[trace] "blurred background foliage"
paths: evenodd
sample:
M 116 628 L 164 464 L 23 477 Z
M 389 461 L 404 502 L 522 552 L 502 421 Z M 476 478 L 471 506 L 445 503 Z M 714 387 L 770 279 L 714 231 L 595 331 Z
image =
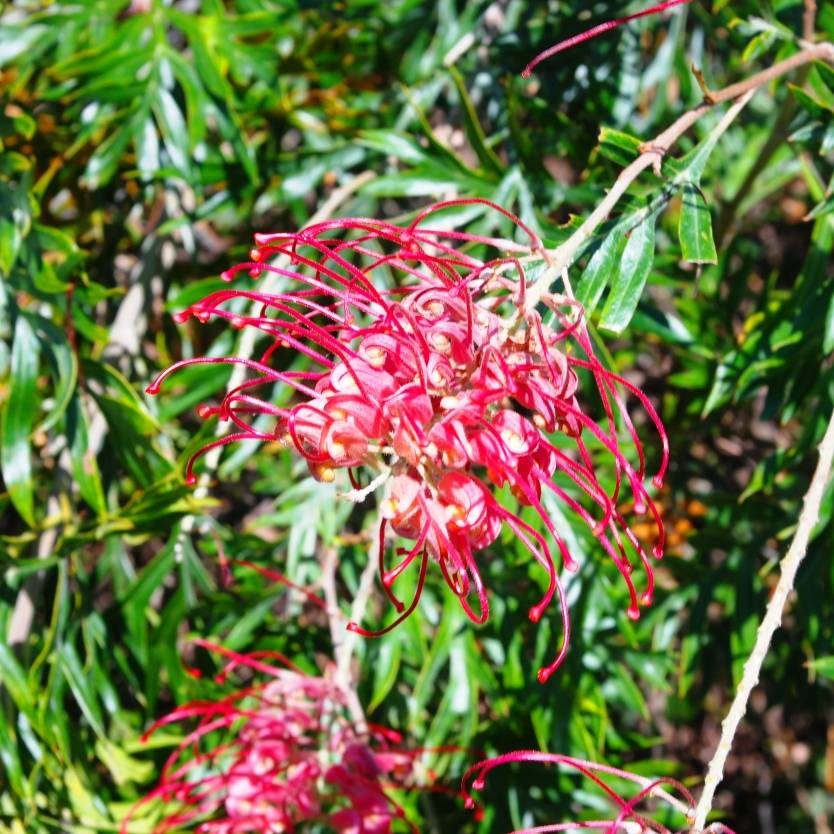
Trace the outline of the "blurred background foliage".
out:
M 0 832 L 115 831 L 127 808 L 152 785 L 170 737 L 144 746 L 139 735 L 164 711 L 207 690 L 184 671 L 184 661 L 210 672 L 214 662 L 188 644 L 198 634 L 239 650 L 278 649 L 315 672 L 332 652 L 326 621 L 298 595 L 228 558 L 274 568 L 315 589 L 323 551 L 336 547 L 346 610 L 366 560 L 373 506 L 340 504 L 283 448 L 227 448 L 207 493 L 183 486 L 184 459 L 208 436 L 193 408 L 220 395 L 229 375 L 219 367 L 189 369 L 152 401 L 142 391 L 158 370 L 184 356 L 233 352 L 237 334 L 219 326 L 176 326 L 170 315 L 215 287 L 221 270 L 246 257 L 254 231 L 299 227 L 336 190 L 371 171 L 337 211 L 395 218 L 442 197 L 484 196 L 517 213 L 553 245 L 594 206 L 636 149 L 702 98 L 691 64 L 717 89 L 798 50 L 802 0 L 704 0 L 662 18 L 645 19 L 548 61 L 529 81 L 518 72 L 540 48 L 624 12 L 620 3 L 501 0 L 348 0 L 332 3 L 255 0 L 15 1 L 0 15 L 0 372 L 2 492 L 0 498 Z M 464 752 L 428 757 L 440 781 L 452 786 L 475 755 L 531 746 L 698 781 L 776 576 L 834 397 L 834 199 L 834 72 L 816 66 L 760 91 L 708 157 L 698 186 L 712 216 L 717 263 L 689 263 L 680 190 L 648 173 L 634 186 L 609 225 L 656 204 L 644 285 L 632 286 L 628 329 L 604 336 L 609 361 L 656 400 L 672 439 L 673 465 L 662 499 L 671 540 L 655 605 L 635 624 L 626 618 L 625 588 L 578 524 L 570 534 L 584 569 L 569 581 L 575 636 L 567 664 L 544 688 L 532 673 L 560 640 L 559 623 L 529 624 L 525 600 L 540 581 L 524 549 L 505 534 L 483 559 L 494 610 L 487 626 L 473 628 L 437 577 L 430 580 L 419 612 L 386 638 L 359 643 L 360 693 L 372 719 L 401 729 L 413 746 L 458 745 Z M 785 629 L 778 636 L 717 801 L 739 832 L 830 831 L 834 807 L 834 570 L 831 486 Z M 400 797 L 421 832 L 500 832 L 599 806 L 600 798 L 564 775 L 526 765 L 490 777 L 481 824 L 448 796 L 415 792 Z M 605 300 L 635 278 L 613 269 L 577 282 L 595 321 L 605 323 Z M 719 114 L 703 119 L 672 154 L 678 159 L 706 136 Z M 818 37 L 834 39 L 834 4 L 819 3 Z M 376 595 L 367 622 L 391 616 Z M 485 218 L 471 214 L 472 231 L 487 231 Z M 136 818 L 130 831 L 150 831 L 150 820 Z

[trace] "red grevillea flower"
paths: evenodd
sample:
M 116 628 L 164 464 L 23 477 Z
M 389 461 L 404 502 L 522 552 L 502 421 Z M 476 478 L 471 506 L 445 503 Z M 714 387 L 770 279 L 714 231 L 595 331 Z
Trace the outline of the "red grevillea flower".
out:
M 184 366 L 202 363 L 243 363 L 252 375 L 230 390 L 219 405 L 199 407 L 198 414 L 230 422 L 236 430 L 204 447 L 194 458 L 214 447 L 244 439 L 281 442 L 302 454 L 315 478 L 331 483 L 340 469 L 348 470 L 353 490 L 345 495 L 357 501 L 385 482 L 380 533 L 380 577 L 383 588 L 400 615 L 380 632 L 370 632 L 353 623 L 348 627 L 364 635 L 384 634 L 416 608 L 430 561 L 434 561 L 471 620 L 482 624 L 488 617 L 488 601 L 478 561 L 506 525 L 547 573 L 547 589 L 528 615 L 537 622 L 555 597 L 559 597 L 565 637 L 555 661 L 538 672 L 544 682 L 565 657 L 570 624 L 558 568 L 549 540 L 555 543 L 562 567 L 575 571 L 577 564 L 543 505 L 542 490 L 549 490 L 586 524 L 619 569 L 630 591 L 630 617 L 651 601 L 654 577 L 646 549 L 622 515 L 625 504 L 651 516 L 658 532 L 650 547 L 658 559 L 663 553 L 663 525 L 646 487 L 644 447 L 624 403 L 628 394 L 637 399 L 658 431 L 663 452 L 655 483 L 659 485 L 669 458 L 665 432 L 652 404 L 636 386 L 605 368 L 596 358 L 578 304 L 571 298 L 545 294 L 551 320 L 526 307 L 525 260 L 545 258 L 538 238 L 517 218 L 485 200 L 455 200 L 434 205 L 405 226 L 364 218 L 333 219 L 293 233 L 259 235 L 250 261 L 231 269 L 224 277 L 270 273 L 273 289 L 231 289 L 216 291 L 181 314 L 178 320 L 224 318 L 237 328 L 255 328 L 270 339 L 260 358 L 200 357 L 181 361 L 162 373 L 147 390 L 156 394 L 164 378 Z M 477 203 L 510 219 L 530 239 L 529 247 L 430 225 L 442 208 Z M 408 605 L 397 597 L 393 585 L 412 566 L 417 572 L 417 591 Z M 281 407 L 271 402 L 276 383 L 295 389 L 295 403 Z M 581 378 L 595 392 L 597 420 L 579 400 Z M 642 564 L 647 575 L 641 595 L 631 578 L 634 564 Z M 412 543 L 389 552 L 385 546 L 386 530 Z M 539 516 L 548 537 L 523 518 L 526 506 Z M 241 301 L 256 303 L 254 312 L 241 313 Z M 618 426 L 630 442 L 624 447 L 618 439 Z M 600 474 L 599 461 L 607 463 L 608 480 Z M 194 482 L 191 459 L 186 476 Z
M 307 676 L 283 658 L 273 654 L 239 655 L 203 640 L 197 644 L 226 656 L 230 660 L 217 679 L 221 683 L 239 665 L 268 676 L 267 681 L 235 691 L 216 701 L 196 701 L 181 706 L 149 728 L 146 738 L 160 728 L 184 723 L 192 727 L 167 760 L 157 787 L 136 806 L 120 828 L 124 834 L 140 805 L 161 803 L 164 815 L 152 830 L 154 834 L 190 829 L 203 834 L 283 834 L 295 831 L 301 822 L 320 822 L 339 834 L 388 834 L 403 827 L 417 831 L 404 817 L 401 807 L 385 792 L 388 787 L 406 787 L 414 769 L 415 752 L 399 748 L 400 735 L 378 725 L 360 730 L 349 717 L 346 692 L 331 678 Z M 273 665 L 276 658 L 285 665 Z
M 601 23 L 585 31 L 561 41 L 538 54 L 528 64 L 521 73 L 522 77 L 527 78 L 531 75 L 533 70 L 538 64 L 554 55 L 620 26 L 632 20 L 658 13 L 672 7 L 689 3 L 693 0 L 668 0 L 633 14 Z
M 496 768 L 509 763 L 532 762 L 554 765 L 572 771 L 586 779 L 612 803 L 614 815 L 605 819 L 583 818 L 577 821 L 545 824 L 516 830 L 511 834 L 545 834 L 552 832 L 595 830 L 610 834 L 673 834 L 670 828 L 654 819 L 644 807 L 652 800 L 658 805 L 664 805 L 687 823 L 684 830 L 688 831 L 695 818 L 695 804 L 693 796 L 683 784 L 671 777 L 648 778 L 606 765 L 561 755 L 528 750 L 514 752 L 484 760 L 471 767 L 463 777 L 462 788 L 467 807 L 475 809 L 476 803 L 469 790 L 483 791 L 488 773 Z M 736 834 L 731 829 L 721 823 L 712 823 L 703 834 Z

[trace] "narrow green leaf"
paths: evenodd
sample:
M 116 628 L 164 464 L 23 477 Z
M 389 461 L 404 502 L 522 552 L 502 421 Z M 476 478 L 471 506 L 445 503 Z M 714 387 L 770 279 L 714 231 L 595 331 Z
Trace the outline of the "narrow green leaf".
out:
M 395 130 L 381 129 L 362 130 L 359 139 L 360 144 L 396 158 L 405 163 L 412 165 L 416 165 L 426 161 L 427 155 L 425 151 L 413 138 L 406 134 Z
M 8 275 L 17 258 L 22 243 L 29 231 L 31 223 L 30 209 L 26 193 L 22 188 L 0 181 L 0 274 Z
M 711 215 L 703 194 L 700 189 L 690 183 L 685 183 L 682 189 L 682 203 L 678 226 L 678 233 L 684 260 L 693 263 L 717 263 L 717 254 L 713 237 Z
M 181 172 L 190 176 L 191 168 L 188 146 L 188 133 L 185 121 L 177 103 L 171 94 L 166 89 L 159 89 L 157 101 L 154 111 L 162 133 L 165 147 L 173 165 Z
M 5 641 L 0 641 L 0 683 L 3 687 L 19 710 L 30 717 L 34 716 L 37 707 L 36 698 L 27 681 L 26 676 L 10 647 L 6 645 Z
M 615 274 L 626 239 L 620 228 L 614 228 L 602 241 L 589 260 L 581 276 L 576 288 L 576 297 L 584 306 L 587 313 L 596 308 L 606 288 Z
M 127 124 L 118 129 L 102 143 L 98 147 L 88 161 L 83 178 L 84 184 L 91 189 L 95 189 L 107 183 L 117 171 L 121 159 L 131 139 L 131 130 Z
M 0 719 L 0 765 L 8 779 L 8 783 L 13 793 L 31 802 L 30 791 L 25 780 L 16 741 L 13 735 L 8 722 Z
M 820 657 L 806 664 L 811 669 L 819 675 L 834 680 L 834 655 L 830 655 L 826 656 Z
M 104 737 L 105 731 L 99 704 L 89 676 L 85 673 L 75 648 L 71 643 L 65 642 L 59 649 L 57 653 L 58 661 L 78 705 L 92 728 L 99 737 Z
M 75 354 L 64 331 L 42 316 L 31 315 L 29 316 L 39 339 L 43 355 L 47 358 L 54 384 L 53 393 L 53 404 L 45 418 L 37 427 L 37 431 L 47 431 L 62 417 L 68 406 L 76 387 L 78 372 L 78 362 Z
M 803 89 L 796 85 L 788 84 L 800 106 L 814 118 L 825 118 L 832 112 L 834 112 L 834 103 L 823 99 L 813 92 Z
M 625 166 L 634 160 L 639 153 L 642 140 L 624 132 L 606 126 L 602 126 L 599 133 L 599 151 L 604 156 L 618 164 Z
M 402 638 L 400 632 L 395 631 L 381 642 L 378 658 L 375 668 L 374 685 L 370 702 L 368 706 L 368 712 L 371 713 L 382 703 L 397 682 L 402 653 Z
M 823 351 L 826 355 L 834 351 L 834 294 L 831 295 L 826 315 L 824 331 Z
M 145 117 L 140 120 L 134 129 L 134 142 L 137 164 L 142 179 L 149 179 L 160 169 L 159 146 L 159 139 L 155 123 L 150 113 L 146 113 Z
M 10 391 L 2 410 L 2 441 L 0 445 L 0 463 L 4 480 L 14 507 L 26 522 L 33 527 L 35 523 L 30 434 L 38 409 L 36 382 L 39 357 L 39 342 L 26 316 L 18 315 L 15 326 L 11 357 Z
M 450 67 L 449 71 L 456 86 L 462 107 L 464 126 L 467 138 L 480 163 L 487 172 L 501 176 L 506 167 L 497 156 L 487 142 L 486 137 L 479 120 L 475 108 L 460 72 L 454 67 Z
M 834 194 L 831 194 L 811 210 L 805 219 L 815 219 L 828 214 L 834 211 Z
M 97 514 L 103 514 L 107 508 L 96 456 L 90 448 L 87 418 L 78 391 L 69 403 L 67 411 L 67 432 L 72 472 L 82 497 Z
M 655 221 L 656 215 L 652 214 L 644 219 L 630 231 L 620 259 L 616 277 L 609 296 L 602 313 L 599 327 L 619 333 L 626 327 L 637 307 L 653 263 L 655 243 Z

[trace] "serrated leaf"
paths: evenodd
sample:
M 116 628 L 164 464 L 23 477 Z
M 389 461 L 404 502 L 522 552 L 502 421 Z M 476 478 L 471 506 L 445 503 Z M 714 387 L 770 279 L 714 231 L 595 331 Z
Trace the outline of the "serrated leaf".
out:
M 34 526 L 35 521 L 30 436 L 35 417 L 39 409 L 36 385 L 39 360 L 39 341 L 26 316 L 18 315 L 15 325 L 11 356 L 10 391 L 2 409 L 2 441 L 0 445 L 0 463 L 4 480 L 14 507 L 29 526 Z
M 713 237 L 711 215 L 703 194 L 700 189 L 690 183 L 685 183 L 681 191 L 682 202 L 678 226 L 678 235 L 684 260 L 691 263 L 710 264 L 717 263 L 717 254 Z
M 599 327 L 619 333 L 626 327 L 637 307 L 654 260 L 655 236 L 655 215 L 652 214 L 637 224 L 630 232 L 619 262 L 616 277 L 612 283 L 611 291 L 602 313 Z

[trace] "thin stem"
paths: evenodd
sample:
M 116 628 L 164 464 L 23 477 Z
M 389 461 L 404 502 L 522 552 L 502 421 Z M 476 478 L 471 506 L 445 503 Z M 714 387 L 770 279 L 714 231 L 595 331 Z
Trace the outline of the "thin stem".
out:
M 359 635 L 347 630 L 348 619 L 344 616 L 339 605 L 336 584 L 338 561 L 338 552 L 333 548 L 328 548 L 323 554 L 321 582 L 325 598 L 334 659 L 336 665 L 335 680 L 346 696 L 348 709 L 355 727 L 362 733 L 368 728 L 363 709 L 357 695 L 351 667 L 352 658 Z M 361 575 L 359 585 L 351 607 L 350 620 L 358 622 L 364 619 L 365 610 L 371 595 L 377 566 L 379 542 L 377 536 L 372 535 L 368 561 Z
M 811 534 L 817 522 L 821 503 L 834 458 L 834 414 L 833 412 L 819 450 L 819 460 L 808 490 L 804 498 L 796 532 L 786 555 L 782 561 L 780 577 L 757 633 L 755 644 L 745 664 L 742 677 L 730 708 L 723 722 L 719 742 L 708 768 L 703 791 L 696 808 L 692 834 L 703 831 L 715 792 L 723 777 L 724 766 L 739 724 L 745 714 L 749 697 L 759 678 L 760 671 L 774 633 L 779 628 L 788 596 L 793 588 L 797 570 L 806 553 Z
M 604 222 L 630 186 L 644 170 L 652 166 L 658 167 L 661 160 L 675 142 L 693 125 L 717 104 L 741 98 L 789 72 L 816 60 L 823 60 L 834 64 L 834 43 L 822 43 L 814 45 L 808 45 L 800 52 L 748 78 L 717 91 L 711 91 L 705 101 L 683 115 L 653 140 L 643 144 L 640 155 L 621 172 L 610 191 L 583 223 L 563 244 L 548 253 L 549 267 L 528 291 L 526 309 L 532 309 L 541 299 L 555 278 L 574 262 L 580 251 L 594 233 L 599 225 Z
M 804 4 L 803 23 L 803 39 L 811 43 L 814 39 L 817 8 L 816 0 L 805 0 Z

